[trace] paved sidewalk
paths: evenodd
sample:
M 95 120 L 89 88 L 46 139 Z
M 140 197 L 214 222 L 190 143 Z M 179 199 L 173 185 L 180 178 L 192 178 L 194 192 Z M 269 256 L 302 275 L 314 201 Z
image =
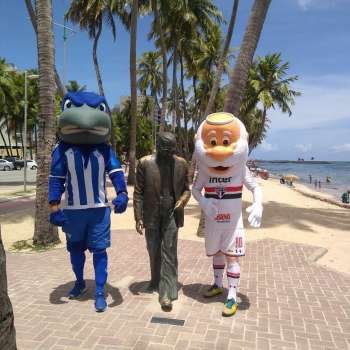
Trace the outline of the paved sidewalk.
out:
M 350 276 L 327 270 L 314 264 L 309 264 L 307 258 L 318 248 L 269 239 L 248 243 L 248 256 L 242 259 L 242 278 L 240 288 L 240 301 L 238 313 L 232 318 L 221 318 L 223 296 L 212 300 L 203 299 L 200 294 L 212 281 L 211 262 L 204 254 L 204 248 L 201 242 L 179 240 L 179 280 L 181 288 L 179 300 L 175 302 L 173 311 L 167 314 L 160 311 L 156 294 L 147 294 L 142 292 L 149 277 L 148 261 L 144 239 L 133 232 L 114 231 L 113 236 L 113 246 L 110 250 L 110 268 L 108 292 L 109 309 L 104 314 L 96 314 L 93 308 L 93 287 L 81 301 L 69 301 L 64 297 L 73 284 L 67 253 L 62 249 L 33 254 L 7 253 L 7 261 L 10 296 L 14 307 L 18 346 L 18 350 L 35 349 L 54 350 L 83 349 L 105 350 L 120 349 L 182 349 L 342 349 L 350 349 Z M 175 318 L 186 320 L 184 326 L 150 323 L 152 316 Z M 86 276 L 92 286 L 91 257 L 88 257 Z

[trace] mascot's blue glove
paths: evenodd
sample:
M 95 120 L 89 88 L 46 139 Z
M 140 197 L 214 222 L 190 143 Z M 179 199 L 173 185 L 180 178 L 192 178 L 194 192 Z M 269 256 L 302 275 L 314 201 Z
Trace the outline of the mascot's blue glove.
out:
M 62 210 L 58 210 L 56 211 L 51 213 L 49 219 L 51 224 L 58 226 L 62 226 L 66 224 L 68 221 L 68 220 L 64 214 Z
M 124 192 L 120 192 L 115 199 L 113 199 L 112 203 L 114 206 L 114 212 L 117 213 L 123 213 L 127 209 L 128 199 L 129 199 L 126 193 Z

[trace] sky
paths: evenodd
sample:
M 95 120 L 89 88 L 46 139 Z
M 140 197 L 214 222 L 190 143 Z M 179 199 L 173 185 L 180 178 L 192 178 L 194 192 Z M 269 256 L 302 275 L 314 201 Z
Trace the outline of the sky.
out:
M 349 25 L 350 11 L 350 0 L 272 0 L 256 53 L 260 56 L 275 52 L 281 52 L 282 59 L 290 63 L 290 74 L 300 77 L 292 87 L 301 92 L 301 96 L 297 98 L 290 117 L 278 110 L 269 111 L 270 126 L 266 139 L 253 153 L 252 157 L 260 159 L 287 159 L 294 160 L 298 158 L 325 160 L 337 160 L 350 161 L 350 113 L 348 105 L 350 98 L 350 29 Z M 37 67 L 36 39 L 23 0 L 0 0 L 0 30 L 2 34 L 0 41 L 0 57 L 4 57 L 21 70 Z M 117 23 L 117 40 L 113 42 L 109 28 L 105 27 L 99 44 L 98 55 L 107 99 L 110 105 L 117 104 L 121 96 L 130 95 L 129 72 L 129 34 Z M 87 85 L 88 90 L 98 91 L 92 59 L 92 44 L 86 32 L 80 32 L 78 28 L 68 24 L 77 32 L 69 34 L 67 49 L 67 80 L 76 80 L 82 85 Z M 237 49 L 241 42 L 253 2 L 253 0 L 241 0 L 231 45 Z M 153 43 L 146 38 L 150 27 L 150 18 L 146 16 L 139 19 L 137 51 L 139 57 L 143 52 L 155 49 Z M 63 31 L 59 25 L 54 25 L 56 56 L 56 67 L 62 77 L 63 68 Z M 53 0 L 54 23 L 62 24 L 64 12 L 69 4 L 69 0 Z M 216 5 L 221 9 L 228 22 L 231 11 L 232 0 L 215 0 Z

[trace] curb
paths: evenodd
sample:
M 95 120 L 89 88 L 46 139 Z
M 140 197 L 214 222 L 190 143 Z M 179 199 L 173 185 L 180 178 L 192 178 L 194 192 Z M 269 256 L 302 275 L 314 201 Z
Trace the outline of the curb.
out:
M 316 250 L 309 256 L 307 257 L 307 261 L 310 263 L 314 263 L 316 262 L 325 255 L 328 251 L 328 249 L 319 247 L 321 248 L 319 248 Z
M 3 198 L 0 198 L 0 204 L 3 203 L 4 203 L 17 200 L 20 199 L 31 198 L 35 198 L 36 194 L 35 193 L 33 194 L 23 195 L 15 196 L 11 196 Z

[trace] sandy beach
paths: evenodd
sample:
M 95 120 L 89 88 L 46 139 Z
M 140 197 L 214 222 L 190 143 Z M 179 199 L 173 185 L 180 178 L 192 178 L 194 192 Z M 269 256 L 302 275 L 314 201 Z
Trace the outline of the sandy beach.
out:
M 297 185 L 296 190 L 280 184 L 277 180 L 271 179 L 266 181 L 259 179 L 263 192 L 264 211 L 261 229 L 254 229 L 249 227 L 244 214 L 248 242 L 268 238 L 278 239 L 291 242 L 307 244 L 320 247 L 320 253 L 324 255 L 318 259 L 317 263 L 329 268 L 342 272 L 350 274 L 350 258 L 348 252 L 350 248 L 350 213 L 349 209 L 339 207 L 304 195 L 297 190 L 305 190 L 302 185 Z M 29 239 L 33 236 L 34 224 L 34 207 L 12 214 L 0 215 L 3 241 L 6 249 L 10 249 L 11 245 L 16 241 Z M 204 239 L 196 236 L 196 232 L 200 214 L 199 207 L 192 197 L 185 211 L 185 225 L 179 232 L 179 239 L 195 240 L 200 241 Z M 131 199 L 126 213 L 122 215 L 112 215 L 112 230 L 134 230 L 134 220 Z M 244 190 L 243 203 L 244 209 L 248 206 L 252 199 L 249 191 Z M 113 189 L 108 187 L 109 198 L 113 198 Z M 144 239 L 138 235 L 135 230 L 135 239 Z M 65 242 L 64 236 L 60 231 L 61 242 Z M 130 198 L 132 199 L 132 188 L 129 188 Z M 64 247 L 63 243 L 58 247 Z

